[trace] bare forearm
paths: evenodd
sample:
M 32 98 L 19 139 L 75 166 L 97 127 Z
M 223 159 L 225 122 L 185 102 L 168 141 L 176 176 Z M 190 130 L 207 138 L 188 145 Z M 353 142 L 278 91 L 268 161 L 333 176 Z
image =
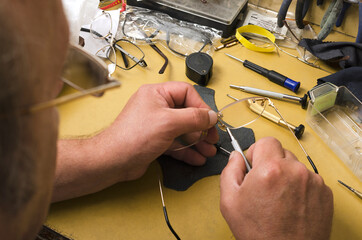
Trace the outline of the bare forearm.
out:
M 119 166 L 115 162 L 109 161 L 109 153 L 104 152 L 107 147 L 101 145 L 105 143 L 96 140 L 98 138 L 92 138 L 90 139 L 62 140 L 58 140 L 58 148 L 57 163 L 53 196 L 53 201 L 60 201 L 96 192 L 101 190 L 120 181 L 121 177 L 116 168 Z

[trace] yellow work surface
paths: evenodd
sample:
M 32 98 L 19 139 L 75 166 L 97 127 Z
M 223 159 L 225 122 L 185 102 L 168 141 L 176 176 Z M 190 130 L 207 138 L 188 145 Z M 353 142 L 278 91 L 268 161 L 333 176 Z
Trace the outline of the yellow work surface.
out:
M 120 183 L 94 194 L 54 204 L 51 206 L 46 225 L 75 240 L 110 239 L 125 239 L 129 240 L 150 239 L 174 239 L 166 224 L 164 219 L 158 184 L 158 180 L 162 173 L 158 163 L 154 162 L 142 179 L 130 182 Z M 121 87 L 108 92 L 101 98 L 87 97 L 60 107 L 60 134 L 62 138 L 90 136 L 109 126 L 123 108 L 129 98 L 141 85 L 171 81 L 184 81 L 193 84 L 185 75 L 185 60 L 175 56 L 163 47 L 161 49 L 169 57 L 169 64 L 164 74 L 160 75 L 158 72 L 164 61 L 150 46 L 140 46 L 146 55 L 147 68 L 136 67 L 128 71 L 118 69 L 114 76 L 121 82 Z M 327 72 L 313 68 L 283 53 L 256 53 L 239 45 L 213 53 L 213 76 L 207 86 L 215 90 L 216 103 L 219 108 L 233 101 L 225 95 L 229 93 L 238 98 L 253 96 L 230 88 L 230 84 L 242 85 L 294 95 L 294 93 L 269 81 L 256 73 L 242 66 L 242 64 L 228 57 L 223 53 L 228 53 L 242 59 L 246 59 L 269 69 L 273 69 L 301 83 L 301 87 L 297 95 L 301 97 L 316 84 L 318 78 L 329 75 Z M 304 124 L 306 128 L 301 141 L 306 150 L 314 161 L 321 175 L 334 194 L 334 214 L 332 236 L 332 240 L 349 239 L 362 239 L 362 200 L 338 183 L 338 179 L 358 189 L 362 190 L 362 184 L 311 128 L 305 123 L 306 111 L 295 103 L 272 100 L 287 121 L 295 125 Z M 189 240 L 199 239 L 216 240 L 234 239 L 219 210 L 219 175 L 204 178 L 192 185 L 188 190 L 179 192 L 164 188 L 164 196 L 171 224 L 182 239 Z M 257 140 L 265 136 L 273 136 L 279 139 L 284 147 L 294 152 L 298 159 L 311 169 L 306 157 L 289 131 L 265 119 L 260 119 L 252 126 Z M 322 66 L 330 71 L 336 71 L 326 66 Z

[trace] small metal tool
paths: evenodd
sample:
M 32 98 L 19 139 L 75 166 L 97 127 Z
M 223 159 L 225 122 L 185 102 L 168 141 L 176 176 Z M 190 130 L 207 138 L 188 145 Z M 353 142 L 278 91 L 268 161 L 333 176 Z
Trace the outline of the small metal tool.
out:
M 228 48 L 238 44 L 238 42 L 236 41 L 228 43 L 227 44 L 223 44 L 219 45 L 214 48 L 216 52 L 217 51 L 220 50 L 224 48 Z
M 231 88 L 238 89 L 242 91 L 259 95 L 277 99 L 284 100 L 290 100 L 295 101 L 301 104 L 301 106 L 304 110 L 307 106 L 307 103 L 308 95 L 306 94 L 301 98 L 297 96 L 295 96 L 279 93 L 265 90 L 249 87 L 244 86 L 230 85 Z
M 271 81 L 290 90 L 294 92 L 297 92 L 300 86 L 300 82 L 297 82 L 273 70 L 269 70 L 247 60 L 242 60 L 235 57 L 229 54 L 225 53 L 228 56 L 242 63 L 244 67 L 248 68 L 261 75 L 265 77 Z
M 349 186 L 342 182 L 342 181 L 339 180 L 337 181 L 351 191 L 361 199 L 362 199 L 362 193 Z
M 231 139 L 231 143 L 234 149 L 235 150 L 239 152 L 242 156 L 244 160 L 246 167 L 247 172 L 249 172 L 251 169 L 251 167 L 248 161 L 241 148 L 239 144 L 233 135 L 228 127 L 226 127 L 226 130 L 229 135 L 230 139 Z
M 239 42 L 235 36 L 235 35 L 232 36 L 228 38 L 224 39 L 223 38 L 220 42 L 221 44 L 215 47 L 215 51 L 217 51 L 224 48 L 228 48 L 235 45 Z

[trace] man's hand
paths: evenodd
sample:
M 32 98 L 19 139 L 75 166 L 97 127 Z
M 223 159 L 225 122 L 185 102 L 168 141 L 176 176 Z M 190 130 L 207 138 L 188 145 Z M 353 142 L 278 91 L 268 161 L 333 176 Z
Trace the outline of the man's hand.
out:
M 233 152 L 228 163 L 221 176 L 221 198 L 220 205 L 221 211 L 236 239 L 276 239 L 280 240 L 289 239 L 328 239 L 330 234 L 333 212 L 333 198 L 331 190 L 325 185 L 321 176 L 310 171 L 290 152 L 282 148 L 280 142 L 273 138 L 265 138 L 258 141 L 250 147 L 247 153 L 247 158 L 252 164 L 252 169 L 247 175 L 244 161 L 239 153 Z
M 217 150 L 214 145 L 218 140 L 217 130 L 214 126 L 217 121 L 217 116 L 201 98 L 192 85 L 181 82 L 168 82 L 163 84 L 147 85 L 142 86 L 129 100 L 125 107 L 111 126 L 93 138 L 82 140 L 63 140 L 58 143 L 58 153 L 54 200 L 57 201 L 98 191 L 117 182 L 136 179 L 143 175 L 152 161 L 166 152 L 176 158 L 192 165 L 201 165 L 205 163 L 207 157 L 215 155 Z M 177 137 L 183 134 L 203 130 L 208 130 L 207 137 L 195 145 L 193 149 L 189 148 L 178 151 L 167 151 Z
M 217 132 L 214 126 L 217 120 L 216 113 L 210 110 L 209 106 L 203 102 L 201 98 L 192 85 L 180 82 L 168 82 L 163 84 L 149 85 L 142 86 L 129 100 L 127 104 L 112 126 L 99 136 L 105 139 L 113 139 L 110 148 L 115 159 L 119 156 L 125 156 L 128 161 L 125 175 L 126 179 L 134 179 L 140 177 L 146 170 L 150 163 L 162 154 L 166 152 L 173 142 L 176 137 L 186 133 L 209 129 L 207 137 L 196 145 L 197 152 L 190 148 L 178 151 L 168 151 L 168 153 L 178 159 L 193 165 L 201 165 L 205 163 L 207 157 L 212 156 L 216 154 L 216 149 L 214 145 L 218 140 Z

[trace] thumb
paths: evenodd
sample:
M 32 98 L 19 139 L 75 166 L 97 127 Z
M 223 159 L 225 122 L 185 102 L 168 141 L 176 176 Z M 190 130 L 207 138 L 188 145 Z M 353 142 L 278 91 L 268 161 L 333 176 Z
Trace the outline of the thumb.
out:
M 217 122 L 217 113 L 212 110 L 205 108 L 201 108 L 187 107 L 189 108 L 174 109 L 170 109 L 172 112 L 170 120 L 174 128 L 175 133 L 180 135 L 181 134 L 188 133 L 196 131 L 206 130 L 214 126 Z
M 242 183 L 246 173 L 246 168 L 245 163 L 240 153 L 236 151 L 233 151 L 230 155 L 228 164 L 227 165 L 222 172 L 220 179 L 220 184 L 222 192 L 229 193 L 231 193 L 231 191 L 235 191 L 235 188 L 239 188 Z
M 239 190 L 245 176 L 246 172 L 246 167 L 242 157 L 240 153 L 234 150 L 229 157 L 229 161 L 227 165 L 222 172 L 220 179 L 220 205 L 221 211 L 223 215 L 227 213 L 228 209 L 234 205 L 235 199 L 235 195 Z

